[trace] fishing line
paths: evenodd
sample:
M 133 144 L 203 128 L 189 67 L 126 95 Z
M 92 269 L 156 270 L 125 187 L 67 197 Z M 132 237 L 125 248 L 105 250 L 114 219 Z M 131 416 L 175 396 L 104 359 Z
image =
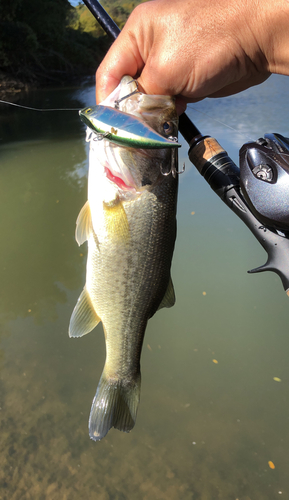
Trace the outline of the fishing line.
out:
M 0 100 L 0 103 L 9 105 L 28 110 L 31 110 L 39 112 L 45 112 L 66 111 L 79 111 L 80 108 L 38 108 L 26 106 L 14 103 L 8 101 Z M 235 132 L 242 135 L 247 141 L 251 141 L 252 139 L 241 132 L 237 129 L 229 125 L 198 109 L 193 107 L 193 106 L 188 105 L 187 107 L 213 120 L 223 126 L 226 127 Z
M 9 105 L 24 109 L 31 110 L 39 112 L 43 112 L 68 111 L 79 111 L 79 108 L 38 108 L 26 106 L 14 103 L 8 101 L 0 100 L 0 103 Z M 193 107 L 188 105 L 187 107 L 199 113 L 204 115 L 218 123 L 226 127 L 235 132 L 242 134 L 247 140 L 251 138 L 249 138 L 235 128 L 213 117 L 208 114 Z
M 244 134 L 245 133 L 241 132 L 237 129 L 223 122 L 204 112 L 199 110 L 199 109 L 192 107 L 194 106 L 187 105 L 187 108 L 191 109 L 198 112 L 198 113 L 202 114 L 210 119 L 211 119 L 223 126 L 226 127 L 235 132 L 242 135 L 247 140 L 251 141 L 252 139 Z
M 40 112 L 55 111 L 79 111 L 79 108 L 46 108 L 40 109 L 42 108 L 37 108 L 26 106 L 2 100 L 0 100 L 0 103 L 7 104 L 24 109 L 36 111 Z
M 242 132 L 241 132 L 237 129 L 213 117 L 208 114 L 193 107 L 188 105 L 187 107 L 204 115 L 222 125 L 228 128 L 244 137 L 245 140 L 249 142 L 255 142 L 255 140 L 246 135 Z M 289 155 L 289 154 L 285 152 L 283 152 L 279 154 L 281 155 L 279 156 L 288 157 Z
M 40 112 L 62 111 L 79 111 L 79 108 L 38 108 L 26 106 L 14 103 L 8 101 L 0 100 L 0 103 L 5 104 L 6 104 L 24 109 Z M 230 129 L 235 132 L 241 133 L 242 135 L 248 139 L 247 137 L 235 128 L 213 117 L 208 114 L 193 107 L 188 105 L 187 107 L 199 113 L 204 115 L 222 125 Z

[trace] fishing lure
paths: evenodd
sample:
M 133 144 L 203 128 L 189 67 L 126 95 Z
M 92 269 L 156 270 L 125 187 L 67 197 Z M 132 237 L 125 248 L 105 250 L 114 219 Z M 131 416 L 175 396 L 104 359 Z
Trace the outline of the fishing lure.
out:
M 99 140 L 104 138 L 118 145 L 122 146 L 146 149 L 153 149 L 174 148 L 182 146 L 177 141 L 177 137 L 172 137 L 166 138 L 159 134 L 148 125 L 140 119 L 127 113 L 121 111 L 117 109 L 101 105 L 85 108 L 79 111 L 81 120 L 91 129 L 95 132 Z

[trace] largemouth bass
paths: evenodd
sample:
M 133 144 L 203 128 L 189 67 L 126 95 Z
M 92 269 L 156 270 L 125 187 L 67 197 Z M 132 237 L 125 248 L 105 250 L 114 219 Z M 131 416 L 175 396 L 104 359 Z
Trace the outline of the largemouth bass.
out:
M 127 433 L 134 427 L 140 396 L 140 357 L 147 322 L 159 308 L 172 306 L 176 300 L 170 275 L 170 271 L 176 235 L 176 213 L 178 178 L 176 174 L 177 164 L 177 149 L 139 149 L 119 146 L 105 139 L 99 140 L 93 132 L 89 132 L 90 146 L 88 189 L 88 200 L 82 209 L 77 220 L 76 239 L 79 245 L 88 240 L 86 283 L 72 314 L 69 330 L 70 337 L 80 337 L 89 332 L 101 321 L 103 325 L 106 344 L 106 363 L 92 404 L 89 422 L 89 435 L 94 440 L 101 440 L 112 426 Z M 166 96 L 152 96 L 138 93 L 122 99 L 135 89 L 130 77 L 124 77 L 119 86 L 102 104 L 113 107 L 116 99 L 120 101 L 120 110 L 138 117 L 164 137 L 177 136 L 178 121 L 173 98 Z

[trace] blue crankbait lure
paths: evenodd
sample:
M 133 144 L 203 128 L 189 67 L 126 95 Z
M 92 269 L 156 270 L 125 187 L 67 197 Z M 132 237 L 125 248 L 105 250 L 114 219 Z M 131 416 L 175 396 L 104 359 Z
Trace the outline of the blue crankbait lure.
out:
M 146 149 L 153 149 L 174 148 L 182 146 L 177 141 L 177 137 L 172 137 L 166 138 L 161 135 L 139 118 L 114 108 L 101 105 L 85 108 L 79 111 L 81 120 L 91 129 L 95 132 L 99 139 L 106 139 L 118 145 L 122 146 Z

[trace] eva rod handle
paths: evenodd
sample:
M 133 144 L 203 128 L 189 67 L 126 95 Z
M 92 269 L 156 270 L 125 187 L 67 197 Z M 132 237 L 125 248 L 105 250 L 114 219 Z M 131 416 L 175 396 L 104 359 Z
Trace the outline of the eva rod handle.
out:
M 116 39 L 120 32 L 120 29 L 101 5 L 98 0 L 82 0 L 90 11 L 107 34 L 114 40 Z M 194 137 L 201 134 L 200 132 L 191 121 L 185 113 L 180 116 L 179 123 L 179 130 L 180 132 L 188 143 L 189 144 Z

